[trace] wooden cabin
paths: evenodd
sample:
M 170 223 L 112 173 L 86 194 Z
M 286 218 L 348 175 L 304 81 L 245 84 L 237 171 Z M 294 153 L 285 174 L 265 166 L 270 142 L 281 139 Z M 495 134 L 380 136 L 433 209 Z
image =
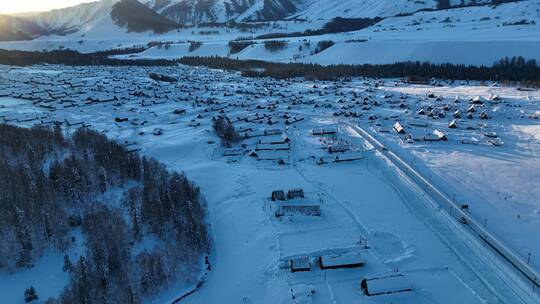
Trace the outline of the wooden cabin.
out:
M 311 262 L 309 257 L 296 257 L 289 260 L 291 272 L 310 271 L 311 269 Z
M 472 104 L 482 105 L 483 103 L 483 102 L 480 96 L 476 96 L 474 97 L 470 100 L 471 105 Z
M 242 156 L 244 151 L 240 148 L 225 148 L 223 152 L 223 156 Z
M 404 128 L 401 124 L 400 122 L 396 122 L 393 127 L 395 131 L 399 134 L 404 134 L 406 133 Z
M 413 290 L 412 286 L 409 282 L 404 274 L 396 273 L 391 273 L 374 277 L 362 279 L 360 285 L 361 289 L 365 295 L 370 296 L 375 296 L 380 295 L 400 293 L 409 292 Z
M 303 198 L 305 197 L 303 189 L 292 189 L 287 192 L 287 198 L 290 199 L 294 199 Z
M 284 161 L 288 159 L 289 155 L 288 156 L 288 151 L 278 150 L 269 151 L 265 150 L 260 150 L 262 151 L 256 151 L 258 161 L 269 161 L 267 160 L 274 161 L 279 161 L 283 160 Z
M 357 152 L 358 153 L 346 153 L 339 155 L 336 156 L 334 160 L 336 163 L 343 162 L 347 162 L 352 161 L 359 160 L 363 158 L 362 154 Z
M 275 212 L 275 217 L 292 216 L 321 216 L 322 212 L 321 211 L 321 207 L 318 205 L 298 205 L 296 204 L 292 205 L 288 204 L 286 205 L 279 206 Z
M 327 135 L 336 134 L 337 132 L 336 130 L 332 128 L 327 129 L 321 128 L 317 128 L 319 129 L 313 129 L 312 132 L 313 135 Z
M 485 113 L 484 111 L 480 113 L 480 118 L 483 119 L 489 119 L 489 118 L 486 112 Z
M 330 145 L 328 148 L 328 152 L 331 153 L 337 153 L 344 152 L 350 149 L 349 148 L 349 147 L 343 144 L 333 144 L 335 145 Z
M 439 140 L 443 141 L 447 141 L 448 139 L 446 135 L 446 134 L 441 131 L 436 129 L 436 130 L 433 131 L 433 133 Z
M 319 257 L 319 262 L 321 269 L 325 270 L 328 269 L 354 268 L 362 267 L 365 263 L 365 261 L 360 254 L 334 254 L 330 255 L 324 255 Z
M 272 192 L 271 197 L 272 201 L 281 200 L 281 201 L 285 201 L 285 192 L 282 190 L 276 190 Z
M 286 144 L 290 142 L 290 139 L 286 136 L 279 135 L 276 135 L 272 136 L 262 137 L 262 138 L 258 140 L 258 144 L 268 144 L 273 145 Z

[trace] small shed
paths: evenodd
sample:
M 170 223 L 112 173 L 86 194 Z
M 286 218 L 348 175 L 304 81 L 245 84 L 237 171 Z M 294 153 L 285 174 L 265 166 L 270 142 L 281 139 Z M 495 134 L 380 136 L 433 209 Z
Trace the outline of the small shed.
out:
M 361 256 L 360 254 L 336 254 L 332 255 L 324 255 L 319 258 L 319 262 L 321 269 L 325 270 L 328 269 L 353 268 L 361 267 L 365 264 L 365 260 Z
M 333 144 L 335 145 L 330 145 L 328 148 L 328 152 L 331 153 L 337 153 L 344 152 L 350 149 L 349 148 L 347 145 L 341 144 Z
M 346 153 L 335 157 L 334 161 L 339 163 L 340 162 L 345 162 L 359 160 L 363 158 L 362 154 L 357 152 L 358 153 Z
M 404 274 L 396 273 L 387 274 L 375 277 L 367 278 L 362 279 L 360 286 L 363 292 L 368 296 L 375 296 L 379 295 L 399 293 L 408 292 L 412 291 L 412 286 L 409 282 Z
M 275 212 L 275 217 L 290 216 L 321 216 L 322 212 L 321 211 L 321 207 L 318 205 L 309 205 L 285 205 L 279 206 Z
M 404 128 L 403 127 L 400 122 L 396 122 L 393 127 L 395 131 L 399 134 L 404 134 L 406 133 Z
M 290 259 L 290 264 L 291 272 L 310 271 L 311 269 L 311 262 L 309 257 L 298 257 Z
M 115 117 L 114 121 L 118 123 L 122 122 L 126 122 L 130 119 L 127 117 Z
M 242 155 L 244 151 L 240 148 L 225 148 L 223 152 L 223 156 L 240 156 Z
M 278 150 L 268 151 L 266 150 L 256 151 L 257 155 L 257 160 L 260 161 L 279 161 L 283 160 L 284 161 L 288 159 L 288 151 Z
M 313 135 L 327 135 L 336 134 L 337 132 L 336 130 L 331 128 L 329 129 L 319 128 L 321 129 L 313 129 L 312 132 Z
M 488 119 L 489 118 L 486 112 L 482 111 L 484 112 L 481 112 L 480 117 L 482 119 Z
M 189 126 L 193 127 L 197 127 L 200 126 L 200 122 L 199 122 L 195 120 L 191 120 L 189 124 Z
M 494 146 L 503 146 L 504 144 L 504 142 L 499 138 L 491 138 L 493 139 L 489 139 L 488 142 Z
M 270 136 L 264 137 L 258 140 L 257 144 L 269 144 L 273 145 L 286 144 L 290 142 L 290 140 L 287 136 L 279 135 L 273 135 L 275 136 Z
M 483 103 L 483 102 L 480 96 L 476 96 L 474 97 L 470 100 L 471 105 L 472 104 L 482 105 Z
M 274 190 L 271 195 L 271 199 L 274 201 L 278 200 L 285 201 L 285 194 L 283 190 Z
M 443 141 L 447 141 L 448 139 L 446 135 L 446 134 L 441 131 L 436 129 L 436 130 L 433 131 L 433 134 L 439 138 L 439 140 Z
M 287 194 L 287 198 L 290 199 L 305 198 L 303 189 L 290 189 Z

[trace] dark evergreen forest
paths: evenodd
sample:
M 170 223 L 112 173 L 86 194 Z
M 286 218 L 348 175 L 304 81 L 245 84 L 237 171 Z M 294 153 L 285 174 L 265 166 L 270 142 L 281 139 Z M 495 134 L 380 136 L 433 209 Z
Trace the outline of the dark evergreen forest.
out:
M 195 281 L 205 257 L 209 251 L 209 240 L 205 215 L 205 206 L 198 188 L 182 174 L 169 171 L 157 161 L 128 152 L 123 146 L 92 130 L 82 128 L 66 137 L 59 126 L 53 128 L 37 127 L 26 129 L 3 124 L 0 128 L 0 216 L 0 269 L 12 272 L 30 267 L 48 250 L 66 252 L 72 245 L 73 231 L 80 230 L 84 236 L 85 252 L 74 261 L 65 255 L 63 270 L 70 273 L 70 282 L 58 299 L 49 299 L 49 303 L 139 303 L 143 297 L 153 295 L 169 283 L 180 280 Z M 146 246 L 148 239 L 153 239 L 154 246 Z
M 462 80 L 520 81 L 525 84 L 540 85 L 540 69 L 535 60 L 526 60 L 522 57 L 503 58 L 490 67 L 482 66 L 470 66 L 455 64 L 434 64 L 426 62 L 407 62 L 377 65 L 366 64 L 362 65 L 332 65 L 324 66 L 316 64 L 296 63 L 277 63 L 254 60 L 239 60 L 222 57 L 182 57 L 179 62 L 186 65 L 197 66 L 206 66 L 210 68 L 241 71 L 242 75 L 248 77 L 269 77 L 281 79 L 286 79 L 298 77 L 303 77 L 310 80 L 334 80 L 352 77 L 392 78 L 397 77 L 432 78 Z

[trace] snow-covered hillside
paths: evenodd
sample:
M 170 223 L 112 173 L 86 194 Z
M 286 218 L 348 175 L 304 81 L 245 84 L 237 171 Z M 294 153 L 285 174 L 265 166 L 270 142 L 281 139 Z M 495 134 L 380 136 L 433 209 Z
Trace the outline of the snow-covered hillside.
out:
M 68 32 L 83 30 L 87 27 L 109 15 L 114 4 L 120 0 L 102 0 L 97 2 L 85 3 L 72 7 L 45 12 L 38 14 L 31 18 L 42 27 L 49 30 Z
M 287 46 L 281 50 L 273 51 L 267 50 L 262 40 L 230 56 L 227 36 L 218 36 L 222 39 L 203 40 L 191 35 L 190 40 L 204 41 L 203 46 L 195 50 L 190 50 L 189 43 L 172 44 L 169 48 L 154 47 L 130 58 L 177 58 L 187 56 L 228 56 L 241 59 L 256 59 L 283 62 L 307 62 L 323 64 L 383 64 L 407 61 L 428 61 L 436 63 L 449 63 L 473 65 L 491 65 L 496 61 L 504 57 L 521 56 L 525 58 L 540 61 L 540 0 L 504 4 L 496 7 L 486 6 L 469 7 L 446 10 L 419 12 L 408 16 L 387 18 L 375 25 L 359 31 L 352 32 L 290 38 L 280 38 L 287 41 Z M 313 54 L 319 41 L 334 41 L 333 46 L 319 53 Z M 284 26 L 301 26 L 298 24 L 288 24 Z
M 194 24 L 208 22 L 227 22 L 233 20 L 237 21 L 250 20 L 273 20 L 282 19 L 297 11 L 297 8 L 305 2 L 310 0 L 213 0 L 209 1 L 189 0 L 147 0 L 144 3 L 164 16 L 172 20 L 182 24 Z
M 302 10 L 293 17 L 311 20 L 323 19 L 328 20 L 337 16 L 350 18 L 371 17 L 383 17 L 394 16 L 400 14 L 413 13 L 422 9 L 433 9 L 437 6 L 434 0 L 419 1 L 401 0 L 388 1 L 372 0 L 351 0 L 337 1 L 313 0 Z
M 44 29 L 43 29 L 36 23 L 26 19 L 14 16 L 0 15 L 0 41 L 30 40 L 38 37 L 44 33 Z
M 440 3 L 434 0 L 418 1 L 404 0 L 393 1 L 383 0 L 342 1 L 310 0 L 214 0 L 210 1 L 182 0 L 146 0 L 143 5 L 133 0 L 103 0 L 98 2 L 41 14 L 35 20 L 38 25 L 48 30 L 70 32 L 66 35 L 42 36 L 31 41 L 9 42 L 0 42 L 0 48 L 30 50 L 67 48 L 85 52 L 90 52 L 118 47 L 139 46 L 158 41 L 167 42 L 171 47 L 163 48 L 158 46 L 129 58 L 176 58 L 186 56 L 230 56 L 228 42 L 240 38 L 252 39 L 259 42 L 241 52 L 233 54 L 235 58 L 268 60 L 286 62 L 309 62 L 323 64 L 337 64 L 341 63 L 360 64 L 365 63 L 380 64 L 404 61 L 426 61 L 442 63 L 489 65 L 503 57 L 522 56 L 528 59 L 540 60 L 540 0 L 528 0 L 492 5 L 490 0 L 476 1 L 476 5 L 447 9 L 439 9 Z M 362 29 L 329 34 L 323 30 L 335 17 L 342 17 L 344 25 L 354 23 L 355 18 L 384 18 L 380 22 Z M 277 52 L 269 52 L 257 36 L 268 36 L 287 41 L 287 47 Z M 277 15 L 281 21 L 251 22 L 231 24 L 202 24 L 185 27 L 180 23 L 218 22 L 250 20 L 274 20 Z M 322 52 L 315 52 L 318 41 L 331 40 L 335 44 Z M 204 46 L 197 50 L 189 50 L 190 41 L 201 41 Z M 467 2 L 454 0 L 449 2 L 451 6 L 473 4 L 472 0 Z M 321 31 L 319 35 L 313 35 L 314 31 Z M 122 16 L 121 21 L 115 16 Z

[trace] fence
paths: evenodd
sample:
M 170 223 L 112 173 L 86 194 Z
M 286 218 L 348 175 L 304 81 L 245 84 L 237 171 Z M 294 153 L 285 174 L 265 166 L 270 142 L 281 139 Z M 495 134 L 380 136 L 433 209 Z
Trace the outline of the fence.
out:
M 493 248 L 495 252 L 507 261 L 517 270 L 532 282 L 533 286 L 540 287 L 540 276 L 536 270 L 532 268 L 529 264 L 516 254 L 488 231 L 451 199 L 442 191 L 425 178 L 397 155 L 389 150 L 378 140 L 365 130 L 358 126 L 353 126 L 353 128 L 386 157 L 397 167 L 404 172 L 414 182 L 419 186 L 439 204 L 441 208 L 445 208 L 450 216 L 461 221 L 465 224 L 482 239 Z

